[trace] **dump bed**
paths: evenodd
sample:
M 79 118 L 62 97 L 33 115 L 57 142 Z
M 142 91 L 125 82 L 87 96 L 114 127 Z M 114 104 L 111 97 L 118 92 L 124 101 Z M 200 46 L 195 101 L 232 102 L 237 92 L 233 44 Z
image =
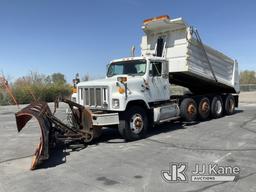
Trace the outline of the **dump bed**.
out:
M 202 43 L 198 32 L 194 29 L 185 23 L 183 19 L 181 18 L 171 20 L 168 18 L 163 19 L 153 20 L 150 22 L 144 22 L 143 29 L 146 35 L 142 37 L 141 49 L 142 47 L 142 55 L 155 55 L 164 57 L 168 60 L 169 66 L 170 82 L 174 84 L 180 85 L 188 88 L 195 93 L 214 93 L 218 92 L 223 93 L 239 93 L 239 83 L 238 64 L 235 60 L 212 48 Z

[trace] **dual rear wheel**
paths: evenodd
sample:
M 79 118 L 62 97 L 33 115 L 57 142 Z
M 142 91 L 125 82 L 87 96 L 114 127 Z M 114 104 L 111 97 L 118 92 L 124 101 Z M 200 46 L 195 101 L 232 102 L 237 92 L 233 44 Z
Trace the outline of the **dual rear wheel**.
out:
M 204 96 L 196 100 L 190 97 L 183 99 L 180 105 L 180 112 L 182 119 L 186 121 L 186 122 L 190 122 L 194 121 L 198 118 L 201 120 L 207 120 L 210 116 L 213 118 L 217 118 L 221 117 L 224 113 L 230 115 L 234 113 L 235 105 L 235 101 L 233 96 L 229 95 L 222 97 L 217 95 L 211 98 Z M 147 130 L 149 123 L 148 113 L 143 107 L 139 106 L 130 106 L 120 117 L 120 123 L 118 127 L 120 135 L 127 141 L 131 141 L 141 139 L 146 136 Z
M 205 96 L 198 99 L 197 97 L 197 102 L 192 98 L 187 98 L 183 99 L 180 106 L 181 114 L 182 119 L 188 122 L 194 121 L 198 118 L 200 120 L 207 120 L 210 116 L 213 118 L 220 118 L 224 113 L 227 115 L 231 115 L 234 113 L 235 107 L 235 102 L 234 97 L 230 94 L 227 95 L 222 97 L 218 95 L 212 97 L 211 102 L 209 98 Z

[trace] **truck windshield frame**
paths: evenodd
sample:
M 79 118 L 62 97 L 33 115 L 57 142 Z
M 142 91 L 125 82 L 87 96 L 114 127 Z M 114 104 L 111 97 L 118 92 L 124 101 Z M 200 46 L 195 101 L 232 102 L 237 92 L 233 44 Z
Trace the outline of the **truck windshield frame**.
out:
M 138 76 L 142 76 L 146 73 L 147 67 L 147 61 L 144 59 L 141 59 L 137 60 L 131 60 L 116 62 L 114 62 L 109 65 L 107 73 L 107 77 L 111 77 L 117 75 L 125 75 Z

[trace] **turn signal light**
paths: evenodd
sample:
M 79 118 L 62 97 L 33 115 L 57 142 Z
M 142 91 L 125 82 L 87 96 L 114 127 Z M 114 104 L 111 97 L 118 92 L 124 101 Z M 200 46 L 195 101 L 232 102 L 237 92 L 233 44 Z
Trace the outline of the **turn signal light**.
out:
M 119 87 L 118 90 L 120 94 L 121 94 L 125 93 L 125 89 L 121 87 Z
M 77 93 L 77 89 L 75 88 L 73 88 L 72 91 L 72 93 Z

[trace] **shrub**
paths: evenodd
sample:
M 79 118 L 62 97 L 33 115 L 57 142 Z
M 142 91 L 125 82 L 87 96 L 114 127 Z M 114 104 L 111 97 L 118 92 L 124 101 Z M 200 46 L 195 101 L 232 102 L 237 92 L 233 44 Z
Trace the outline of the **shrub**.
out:
M 52 76 L 46 76 L 41 74 L 35 73 L 31 73 L 31 75 L 22 78 L 18 78 L 11 86 L 13 94 L 17 100 L 19 104 L 27 104 L 35 100 L 36 99 L 37 100 L 49 102 L 53 102 L 56 98 L 60 96 L 65 98 L 70 96 L 72 92 L 72 86 L 66 83 L 66 81 L 63 74 L 57 73 L 53 74 L 54 78 L 54 82 L 52 79 Z M 10 96 L 9 96 L 1 90 L 0 95 L 0 105 L 3 105 L 10 104 Z

